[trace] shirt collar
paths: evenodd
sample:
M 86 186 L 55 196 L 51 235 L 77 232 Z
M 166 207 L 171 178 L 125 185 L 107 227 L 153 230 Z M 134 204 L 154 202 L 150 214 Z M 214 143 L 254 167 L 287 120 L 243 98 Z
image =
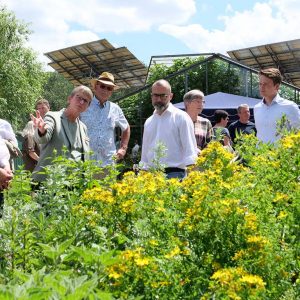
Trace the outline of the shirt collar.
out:
M 96 96 L 94 96 L 92 102 L 95 104 L 99 105 L 100 108 L 105 108 L 108 104 L 109 101 L 108 100 L 103 103 L 105 104 L 102 105 Z
M 267 105 L 265 101 L 265 98 L 262 99 L 264 105 L 269 106 L 276 104 L 278 104 L 278 103 L 281 99 L 280 95 L 277 93 L 275 97 L 273 99 L 270 105 Z
M 175 108 L 171 102 L 170 102 L 166 110 L 160 115 L 159 115 L 155 109 L 154 114 L 161 116 L 162 116 L 167 112 L 171 112 L 175 110 Z

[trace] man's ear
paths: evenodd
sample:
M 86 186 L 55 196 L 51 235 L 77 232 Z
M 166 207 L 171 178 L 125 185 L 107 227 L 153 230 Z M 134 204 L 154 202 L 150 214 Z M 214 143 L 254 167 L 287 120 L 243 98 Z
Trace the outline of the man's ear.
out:
M 175 94 L 171 93 L 170 94 L 170 102 L 173 98 L 173 95 Z

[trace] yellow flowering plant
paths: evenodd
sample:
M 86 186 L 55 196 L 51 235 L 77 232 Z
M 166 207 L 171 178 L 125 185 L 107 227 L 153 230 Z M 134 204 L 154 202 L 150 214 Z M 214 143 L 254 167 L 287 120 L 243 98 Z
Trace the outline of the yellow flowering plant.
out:
M 116 179 L 116 170 L 112 170 L 111 175 L 101 180 L 96 180 L 94 174 L 100 172 L 91 162 L 75 163 L 59 157 L 48 171 L 48 181 L 44 183 L 39 191 L 31 193 L 29 176 L 21 170 L 14 178 L 11 188 L 5 195 L 4 215 L 0 222 L 0 268 L 0 299 L 34 299 L 75 299 L 260 299 L 296 299 L 300 297 L 299 263 L 300 251 L 300 133 L 294 132 L 284 136 L 274 145 L 261 144 L 254 136 L 241 136 L 239 145 L 235 149 L 239 156 L 238 160 L 217 142 L 212 142 L 201 152 L 196 165 L 182 182 L 176 179 L 167 180 L 159 165 L 150 172 L 127 172 L 122 179 Z

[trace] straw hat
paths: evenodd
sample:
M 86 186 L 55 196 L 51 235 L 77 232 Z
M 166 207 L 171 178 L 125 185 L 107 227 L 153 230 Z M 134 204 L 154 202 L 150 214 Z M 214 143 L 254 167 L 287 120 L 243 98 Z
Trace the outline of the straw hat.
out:
M 108 86 L 113 86 L 115 90 L 116 89 L 118 88 L 114 82 L 114 77 L 111 73 L 107 72 L 104 72 L 100 74 L 98 78 L 95 78 L 91 79 L 91 85 L 94 90 L 97 82 L 100 82 Z

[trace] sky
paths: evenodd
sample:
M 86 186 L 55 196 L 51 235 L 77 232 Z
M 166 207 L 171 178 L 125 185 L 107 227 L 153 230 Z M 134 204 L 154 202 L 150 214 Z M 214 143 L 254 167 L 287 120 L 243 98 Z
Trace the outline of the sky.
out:
M 270 1 L 236 0 L 123 0 L 51 0 L 47 1 L 37 0 L 0 0 L 0 4 L 15 13 L 18 19 L 23 20 L 33 32 L 30 36 L 29 45 L 38 55 L 39 59 L 45 66 L 50 61 L 42 54 L 51 51 L 101 39 L 107 39 L 114 47 L 125 47 L 147 66 L 150 62 L 151 56 L 164 55 L 211 53 L 221 53 L 226 55 L 227 51 L 300 38 L 299 28 L 300 12 L 300 0 L 274 0 Z

